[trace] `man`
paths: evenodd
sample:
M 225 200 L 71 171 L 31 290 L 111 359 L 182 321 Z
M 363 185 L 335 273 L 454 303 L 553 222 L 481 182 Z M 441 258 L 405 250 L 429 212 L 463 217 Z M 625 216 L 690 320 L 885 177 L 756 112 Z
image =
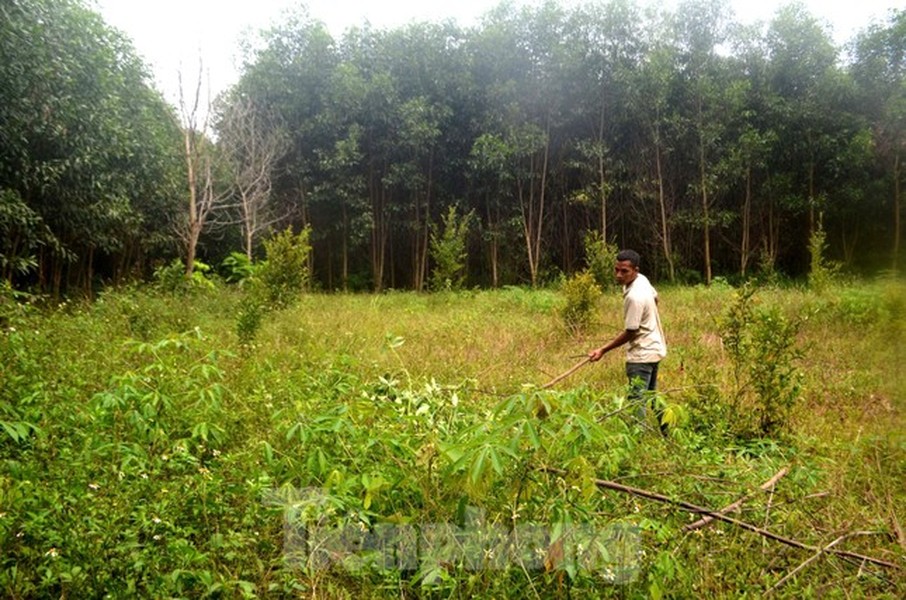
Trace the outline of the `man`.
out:
M 607 352 L 627 344 L 626 361 L 626 373 L 630 383 L 629 399 L 640 404 L 639 414 L 643 419 L 645 414 L 645 391 L 655 391 L 659 362 L 667 355 L 665 339 L 659 319 L 657 293 L 646 277 L 639 272 L 640 256 L 636 251 L 626 249 L 617 254 L 615 266 L 615 280 L 623 287 L 623 306 L 624 330 L 607 344 L 588 353 L 591 362 L 599 361 Z M 661 420 L 661 414 L 657 412 L 662 432 L 666 434 L 666 426 Z

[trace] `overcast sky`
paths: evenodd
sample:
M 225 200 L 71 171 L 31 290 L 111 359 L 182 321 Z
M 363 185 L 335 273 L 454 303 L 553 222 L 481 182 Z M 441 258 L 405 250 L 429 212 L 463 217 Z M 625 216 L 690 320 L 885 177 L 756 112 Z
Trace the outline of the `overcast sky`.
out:
M 188 86 L 194 86 L 200 56 L 214 95 L 235 82 L 238 76 L 239 40 L 245 31 L 256 31 L 269 25 L 287 8 L 301 4 L 306 5 L 312 17 L 325 23 L 336 39 L 348 28 L 368 21 L 376 28 L 393 27 L 416 21 L 438 22 L 450 18 L 462 25 L 474 25 L 483 14 L 498 4 L 500 0 L 455 0 L 448 2 L 425 0 L 311 0 L 304 2 L 289 0 L 93 0 L 107 23 L 123 31 L 133 40 L 137 50 L 153 68 L 158 89 L 174 104 L 178 98 L 178 74 L 181 68 Z M 902 6 L 903 0 L 803 0 L 812 15 L 827 21 L 836 42 L 842 44 L 874 20 L 884 19 L 890 9 Z M 745 23 L 769 20 L 779 6 L 787 3 L 782 0 L 731 0 L 738 21 Z M 582 0 L 559 0 L 562 7 L 580 4 Z M 646 0 L 661 5 L 674 5 L 676 0 Z M 518 4 L 541 3 L 528 0 L 516 0 Z

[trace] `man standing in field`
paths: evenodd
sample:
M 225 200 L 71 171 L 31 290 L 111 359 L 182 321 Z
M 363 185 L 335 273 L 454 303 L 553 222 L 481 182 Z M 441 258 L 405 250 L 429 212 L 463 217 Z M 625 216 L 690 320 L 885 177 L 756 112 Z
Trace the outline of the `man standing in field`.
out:
M 609 351 L 627 344 L 626 359 L 626 371 L 630 387 L 629 400 L 639 404 L 639 414 L 643 419 L 645 414 L 645 393 L 656 389 L 659 362 L 667 355 L 666 344 L 659 318 L 657 293 L 647 278 L 639 272 L 640 256 L 636 251 L 626 249 L 617 254 L 615 265 L 615 281 L 623 287 L 623 306 L 624 330 L 607 344 L 588 353 L 588 358 L 593 362 L 598 361 Z M 666 434 L 666 425 L 662 422 L 660 412 L 656 411 L 662 432 Z

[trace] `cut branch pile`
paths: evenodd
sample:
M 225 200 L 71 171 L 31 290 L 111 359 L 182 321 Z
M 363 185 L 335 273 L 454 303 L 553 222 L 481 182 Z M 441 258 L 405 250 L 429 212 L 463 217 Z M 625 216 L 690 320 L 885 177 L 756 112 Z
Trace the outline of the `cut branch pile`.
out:
M 857 534 L 850 534 L 823 547 L 818 547 L 786 537 L 737 519 L 728 516 L 722 512 L 731 508 L 736 504 L 740 504 L 745 498 L 720 511 L 715 511 L 681 500 L 676 500 L 655 492 L 621 484 L 612 481 L 595 478 L 593 481 L 598 487 L 622 492 L 679 507 L 689 512 L 700 514 L 728 523 L 792 547 L 808 550 L 817 554 L 832 554 L 845 559 L 854 559 L 862 563 L 868 563 L 896 570 L 900 569 L 899 565 L 888 561 L 848 551 L 840 550 L 833 547 L 840 541 Z M 550 467 L 539 467 L 541 472 L 557 475 L 562 477 L 569 475 L 565 470 Z M 770 480 L 763 487 L 769 488 L 774 484 Z M 775 475 L 771 480 L 779 479 L 780 475 Z

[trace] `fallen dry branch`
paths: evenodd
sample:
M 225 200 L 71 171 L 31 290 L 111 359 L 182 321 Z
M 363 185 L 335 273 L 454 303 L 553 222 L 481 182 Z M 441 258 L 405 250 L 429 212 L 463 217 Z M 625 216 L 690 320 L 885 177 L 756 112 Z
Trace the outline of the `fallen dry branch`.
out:
M 795 575 L 839 543 L 851 537 L 859 535 L 875 535 L 877 532 L 863 531 L 859 531 L 846 534 L 837 538 L 825 546 L 818 549 L 818 551 L 778 581 L 769 589 L 764 594 L 769 595 L 775 591 Z
M 784 476 L 788 473 L 789 467 L 784 467 L 768 480 L 760 486 L 759 490 L 766 491 L 770 489 Z M 742 504 L 754 496 L 754 494 L 749 494 L 726 506 L 717 511 L 718 513 L 725 514 L 738 510 Z M 683 531 L 692 531 L 701 528 L 715 519 L 709 515 L 683 527 Z
M 550 381 L 542 386 L 541 385 L 541 389 L 545 389 L 549 388 L 553 386 L 560 381 L 571 375 L 579 369 L 584 366 L 590 362 L 590 358 L 587 357 L 572 367 L 570 369 L 554 378 Z
M 601 479 L 593 479 L 594 483 L 599 487 L 623 492 L 680 507 L 688 511 L 711 516 L 715 519 L 726 522 L 789 546 L 817 552 L 820 548 L 779 535 L 746 522 L 732 518 L 718 512 L 683 501 L 670 498 L 654 492 Z M 833 549 L 829 549 L 828 552 L 840 557 L 854 559 L 893 569 L 900 569 L 897 564 L 852 552 Z M 562 476 L 568 475 L 566 471 L 550 467 L 539 467 L 541 472 Z

